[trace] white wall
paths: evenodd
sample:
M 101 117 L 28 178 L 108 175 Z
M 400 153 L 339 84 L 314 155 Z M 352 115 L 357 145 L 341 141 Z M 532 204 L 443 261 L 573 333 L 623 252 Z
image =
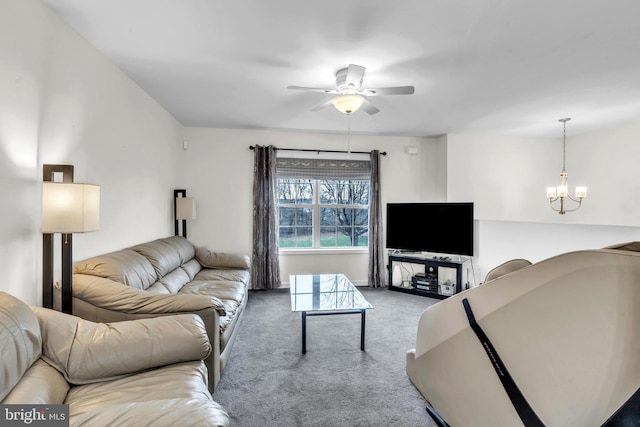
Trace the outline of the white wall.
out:
M 182 171 L 182 163 L 176 160 L 181 153 L 182 126 L 134 83 L 61 20 L 58 16 L 38 0 L 0 0 L 0 142 L 0 190 L 3 200 L 3 219 L 0 223 L 0 270 L 4 275 L 0 288 L 31 304 L 41 304 L 42 239 L 40 231 L 42 163 L 74 164 L 75 181 L 101 184 L 101 228 L 98 232 L 74 235 L 73 255 L 76 260 L 144 241 L 173 234 L 172 192 Z
M 547 186 L 559 185 L 562 166 L 562 139 L 561 132 L 556 139 L 521 138 L 491 135 L 448 135 L 448 181 L 447 196 L 449 200 L 472 200 L 476 202 L 476 218 L 481 219 L 569 224 L 588 224 L 622 226 L 640 226 L 640 168 L 636 165 L 640 155 L 640 146 L 637 141 L 640 130 L 640 119 L 625 125 L 592 133 L 567 138 L 566 168 L 569 174 L 569 186 L 573 191 L 578 184 L 588 186 L 588 195 L 579 211 L 573 214 L 559 215 L 551 210 L 545 198 Z
M 185 161 L 188 165 L 185 180 L 188 195 L 196 198 L 198 218 L 188 224 L 189 238 L 199 245 L 206 246 L 213 250 L 224 250 L 250 254 L 252 245 L 252 214 L 253 152 L 249 149 L 249 145 L 273 145 L 280 148 L 291 148 L 341 150 L 346 150 L 346 135 L 274 131 L 186 128 L 185 135 L 189 148 L 183 152 Z M 436 147 L 435 140 L 429 138 L 391 137 L 351 135 L 351 151 L 368 151 L 375 149 L 388 152 L 381 159 L 381 187 L 383 204 L 394 201 L 423 201 L 435 198 L 435 183 Z M 367 283 L 367 255 L 361 251 L 357 253 L 331 250 L 281 253 L 281 274 L 283 282 L 288 283 L 288 274 L 343 272 L 356 284 Z M 415 147 L 417 154 L 408 154 L 408 147 Z
M 560 215 L 551 209 L 545 195 L 546 187 L 558 185 L 562 168 L 562 134 L 553 139 L 521 138 L 491 135 L 469 135 L 451 134 L 447 136 L 448 156 L 447 181 L 447 196 L 449 201 L 473 201 L 477 223 L 475 264 L 477 281 L 482 281 L 488 270 L 510 258 L 526 258 L 534 262 L 566 251 L 584 248 L 595 248 L 640 239 L 640 201 L 639 195 L 640 171 L 635 164 L 640 155 L 637 139 L 640 134 L 640 119 L 622 126 L 593 133 L 567 138 L 566 168 L 569 173 L 569 185 L 572 190 L 577 185 L 588 186 L 588 195 L 579 211 Z
M 492 220 L 549 222 L 557 216 L 549 207 L 545 198 L 547 185 L 558 185 L 561 161 L 548 154 L 552 144 L 558 141 L 530 138 L 517 138 L 504 136 L 448 134 L 447 139 L 448 154 L 447 161 L 447 200 L 452 201 L 473 201 L 475 218 Z M 575 220 L 571 216 L 567 215 L 562 219 Z

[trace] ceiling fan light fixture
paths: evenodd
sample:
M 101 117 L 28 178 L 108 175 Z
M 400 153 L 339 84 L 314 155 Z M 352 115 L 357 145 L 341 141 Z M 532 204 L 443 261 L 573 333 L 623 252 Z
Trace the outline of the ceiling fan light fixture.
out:
M 331 101 L 335 108 L 339 111 L 345 114 L 350 114 L 356 111 L 361 107 L 364 102 L 364 97 L 360 95 L 354 94 L 350 94 L 346 95 L 335 96 Z

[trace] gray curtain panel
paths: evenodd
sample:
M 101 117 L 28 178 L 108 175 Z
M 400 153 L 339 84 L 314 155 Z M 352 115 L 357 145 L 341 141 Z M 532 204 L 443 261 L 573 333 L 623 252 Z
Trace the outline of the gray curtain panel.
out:
M 387 272 L 385 268 L 383 240 L 382 208 L 380 190 L 380 152 L 377 150 L 373 150 L 370 155 L 371 163 L 370 194 L 369 219 L 369 260 L 368 281 L 369 287 L 387 287 Z
M 272 146 L 262 146 L 256 145 L 254 149 L 253 216 L 253 241 L 251 283 L 251 289 L 257 290 L 262 289 L 275 289 L 281 285 L 279 264 L 277 195 L 276 190 L 276 148 Z

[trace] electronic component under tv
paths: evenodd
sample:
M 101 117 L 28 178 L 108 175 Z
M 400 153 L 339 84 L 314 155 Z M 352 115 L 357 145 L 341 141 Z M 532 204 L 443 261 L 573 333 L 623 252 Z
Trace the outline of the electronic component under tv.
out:
M 386 215 L 386 248 L 405 251 L 438 253 L 473 256 L 474 242 L 474 220 L 473 203 L 388 203 Z

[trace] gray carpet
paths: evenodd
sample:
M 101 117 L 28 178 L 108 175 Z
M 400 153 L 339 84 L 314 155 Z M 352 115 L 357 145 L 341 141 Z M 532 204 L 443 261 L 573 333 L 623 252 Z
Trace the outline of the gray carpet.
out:
M 417 320 L 424 309 L 438 300 L 381 289 L 359 288 L 375 308 L 368 311 L 366 319 L 366 350 L 360 351 L 360 315 L 350 315 L 311 317 L 307 319 L 307 354 L 301 355 L 301 314 L 291 312 L 288 289 L 251 292 L 243 321 L 229 360 L 213 398 L 229 411 L 233 427 L 350 426 L 436 426 L 425 410 L 425 401 L 411 383 L 405 371 L 405 355 L 407 350 L 415 347 Z

